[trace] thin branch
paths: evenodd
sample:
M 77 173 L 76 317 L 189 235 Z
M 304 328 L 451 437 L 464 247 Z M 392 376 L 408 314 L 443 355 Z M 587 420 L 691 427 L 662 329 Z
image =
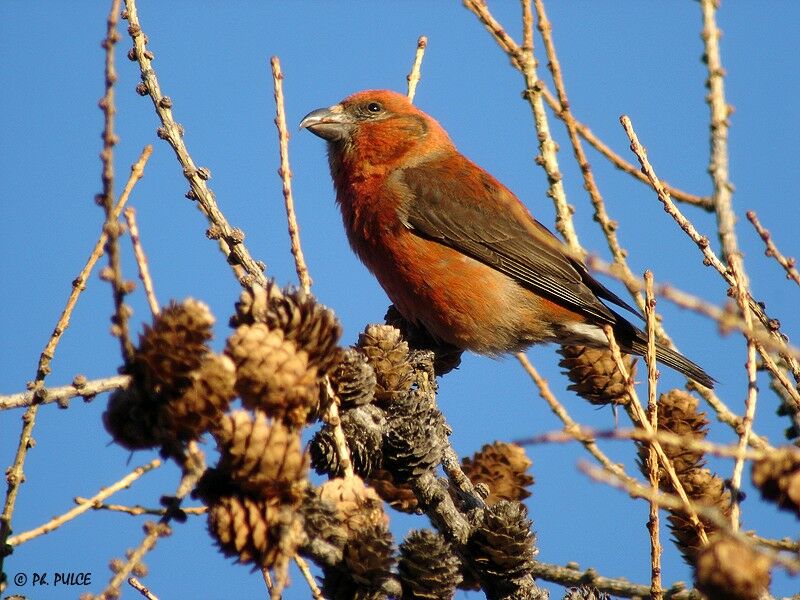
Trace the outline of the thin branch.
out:
M 692 450 L 719 457 L 733 459 L 743 456 L 747 460 L 756 461 L 773 455 L 774 448 L 756 449 L 742 451 L 738 445 L 722 445 L 689 436 L 684 436 L 665 431 L 652 431 L 648 432 L 638 428 L 630 429 L 598 430 L 583 427 L 579 429 L 579 434 L 601 440 L 624 441 L 635 440 L 640 442 L 647 443 L 657 440 L 661 445 L 683 450 Z M 568 443 L 576 441 L 575 437 L 561 430 L 557 430 L 532 437 L 515 440 L 514 443 L 521 445 L 536 445 L 546 443 Z M 791 450 L 800 460 L 800 449 Z
M 760 545 L 777 550 L 790 552 L 797 554 L 800 550 L 800 542 L 787 537 L 779 540 L 762 537 L 751 531 L 743 532 Z
M 732 412 L 722 400 L 711 390 L 702 386 L 698 385 L 694 382 L 689 382 L 686 388 L 696 391 L 709 405 L 715 411 L 718 421 L 728 425 L 738 433 L 742 430 L 743 424 L 743 418 Z M 751 432 L 749 442 L 751 447 L 762 450 L 768 450 L 772 449 L 768 439 Z
M 148 600 L 159 600 L 158 597 L 135 577 L 132 576 L 128 578 L 127 582 L 142 595 L 142 596 Z
M 272 56 L 271 65 L 277 114 L 274 121 L 277 126 L 280 156 L 280 166 L 278 173 L 281 179 L 291 245 L 291 251 L 294 259 L 299 282 L 301 287 L 306 293 L 310 292 L 311 282 L 300 242 L 300 234 L 295 212 L 291 184 L 292 173 L 290 169 L 288 147 L 289 134 L 286 123 L 282 82 L 284 77 L 281 71 L 280 62 L 278 56 Z
M 329 377 L 326 377 L 324 382 L 329 400 L 329 406 L 323 417 L 323 421 L 333 428 L 333 439 L 336 450 L 345 478 L 349 478 L 354 477 L 354 471 L 349 448 L 343 431 L 339 414 L 339 407 L 340 401 L 333 388 Z
M 623 479 L 633 479 L 625 473 L 622 465 L 614 463 L 599 449 L 591 435 L 585 435 L 585 431 L 573 420 L 564 407 L 553 395 L 546 380 L 538 372 L 530 362 L 524 353 L 517 353 L 516 357 L 538 388 L 540 395 L 547 403 L 552 411 L 564 424 L 564 433 L 582 444 L 587 451 L 606 469 Z
M 583 177 L 584 187 L 588 192 L 594 209 L 594 219 L 600 226 L 606 239 L 614 261 L 624 271 L 632 274 L 626 260 L 626 251 L 620 245 L 616 235 L 617 223 L 610 218 L 606 210 L 604 200 L 599 190 L 578 133 L 577 122 L 572 114 L 552 34 L 552 27 L 545 10 L 543 0 L 534 0 L 536 10 L 538 27 L 543 39 L 550 69 L 558 96 L 558 106 L 557 113 L 566 126 L 573 152 Z M 644 300 L 638 290 L 629 289 L 640 309 L 644 309 Z
M 773 351 L 794 356 L 800 357 L 800 348 L 788 345 L 784 339 L 775 337 L 765 330 L 748 327 L 744 319 L 738 316 L 734 310 L 730 307 L 721 308 L 698 297 L 668 284 L 658 284 L 655 288 L 656 295 L 665 298 L 678 306 L 692 311 L 716 321 L 719 325 L 720 333 L 727 334 L 732 330 L 736 330 L 752 338 L 766 350 Z M 585 262 L 589 269 L 610 276 L 623 282 L 627 286 L 644 290 L 644 280 L 622 272 L 618 266 L 610 264 L 593 255 L 589 255 Z
M 158 130 L 159 137 L 166 140 L 173 149 L 191 189 L 186 195 L 191 199 L 196 199 L 200 210 L 207 218 L 211 226 L 207 234 L 211 239 L 217 239 L 220 249 L 228 260 L 241 284 L 247 286 L 254 282 L 262 286 L 266 286 L 266 278 L 263 273 L 264 265 L 254 260 L 243 243 L 244 234 L 240 229 L 232 227 L 220 210 L 212 193 L 206 182 L 211 176 L 209 169 L 196 166 L 183 140 L 184 128 L 174 120 L 172 109 L 172 99 L 162 94 L 158 79 L 152 65 L 153 53 L 146 48 L 146 38 L 139 21 L 135 0 L 125 0 L 126 9 L 124 15 L 129 23 L 128 32 L 135 44 L 131 54 L 139 64 L 142 80 L 136 90 L 141 94 L 150 96 L 162 125 Z
M 32 447 L 32 433 L 44 388 L 44 381 L 51 371 L 50 364 L 63 334 L 69 325 L 71 316 L 78 298 L 83 290 L 93 267 L 102 255 L 107 238 L 106 230 L 103 230 L 82 270 L 72 283 L 72 288 L 64 308 L 48 341 L 39 358 L 35 380 L 30 384 L 31 398 L 25 405 L 29 406 L 22 418 L 23 423 L 13 464 L 6 470 L 7 488 L 2 515 L 0 517 L 0 548 L 5 543 L 11 532 L 11 521 L 20 485 L 24 480 L 23 469 L 28 450 Z M 113 211 L 114 219 L 117 219 L 135 185 L 143 174 L 145 165 L 152 152 L 152 146 L 146 146 L 137 161 L 133 166 L 127 182 Z M 4 562 L 4 554 L 0 551 L 0 573 Z
M 672 511 L 679 511 L 688 514 L 687 509 L 702 515 L 704 519 L 714 524 L 720 531 L 759 552 L 757 540 L 739 531 L 733 530 L 728 519 L 723 516 L 715 507 L 699 503 L 686 506 L 683 500 L 672 494 L 656 492 L 649 487 L 638 484 L 632 486 L 620 480 L 613 475 L 586 462 L 579 463 L 580 470 L 594 480 L 611 486 L 626 492 L 632 497 L 648 500 L 654 500 L 662 507 Z M 772 551 L 766 551 L 770 558 L 791 573 L 797 573 L 800 569 L 800 561 L 794 558 L 784 556 Z
M 108 259 L 108 273 L 106 277 L 111 284 L 114 303 L 114 314 L 112 318 L 112 332 L 120 341 L 123 358 L 126 363 L 131 360 L 134 350 L 128 328 L 128 320 L 131 311 L 124 301 L 128 291 L 128 286 L 122 275 L 118 239 L 123 230 L 117 219 L 113 218 L 114 196 L 114 170 L 113 166 L 114 148 L 119 139 L 114 130 L 114 118 L 116 111 L 114 85 L 118 78 L 115 68 L 114 56 L 116 44 L 120 38 L 117 26 L 119 16 L 120 0 L 112 0 L 110 12 L 107 21 L 107 35 L 102 44 L 105 50 L 105 94 L 98 104 L 104 115 L 104 126 L 102 135 L 103 147 L 100 155 L 102 166 L 101 177 L 103 190 L 98 197 L 105 214 L 104 231 L 108 234 L 105 249 Z
M 183 473 L 175 494 L 171 499 L 169 508 L 158 522 L 147 521 L 143 527 L 145 536 L 137 547 L 128 556 L 127 562 L 117 571 L 101 594 L 101 597 L 107 598 L 117 596 L 122 584 L 132 572 L 134 568 L 155 545 L 159 538 L 171 535 L 172 531 L 169 523 L 176 515 L 181 514 L 179 506 L 181 501 L 193 490 L 200 477 L 206 469 L 205 456 L 198 447 L 196 442 L 190 442 L 185 454 L 182 458 L 182 465 Z
M 706 99 L 710 109 L 710 155 L 708 172 L 711 176 L 714 190 L 712 197 L 717 218 L 718 230 L 723 256 L 739 261 L 740 255 L 735 232 L 736 217 L 732 207 L 733 186 L 729 179 L 728 140 L 729 117 L 732 112 L 725 99 L 724 84 L 725 71 L 722 66 L 719 47 L 720 31 L 717 26 L 715 16 L 718 0 L 701 0 L 700 4 L 702 12 L 703 24 L 702 38 L 704 42 L 704 60 L 708 69 L 706 85 L 709 91 Z
M 738 447 L 741 454 L 736 458 L 731 478 L 731 494 L 732 498 L 731 515 L 731 525 L 734 530 L 738 530 L 740 513 L 740 488 L 744 462 L 743 454 L 748 444 L 755 414 L 758 392 L 756 378 L 756 345 L 751 338 L 746 337 L 747 351 L 747 358 L 745 367 L 748 381 L 748 390 L 745 405 L 745 413 L 743 417 Z M 742 261 L 734 255 L 728 255 L 728 261 L 734 270 L 734 275 L 737 281 L 736 292 L 736 299 L 743 317 L 748 326 L 752 328 L 752 316 L 747 304 L 748 292 L 748 284 L 742 267 Z
M 304 577 L 311 591 L 314 600 L 325 600 L 316 582 L 306 561 L 300 555 L 295 555 L 294 559 L 297 565 Z
M 657 380 L 659 376 L 656 363 L 656 340 L 655 333 L 656 317 L 655 308 L 656 302 L 653 290 L 653 274 L 647 270 L 644 275 L 646 286 L 646 294 L 645 311 L 647 334 L 647 349 L 646 358 L 648 377 L 648 413 L 651 430 L 657 433 L 658 427 Z M 658 506 L 654 501 L 650 501 L 649 519 L 647 525 L 650 534 L 651 552 L 651 587 L 650 596 L 652 600 L 661 600 L 663 593 L 661 578 L 661 547 L 659 533 L 660 527 Z M 654 442 L 650 442 L 648 449 L 648 478 L 651 488 L 656 492 L 659 487 L 659 479 L 658 458 Z
M 618 154 L 593 133 L 588 126 L 576 119 L 575 123 L 577 132 L 582 137 L 615 167 L 650 186 L 648 178 L 641 170 Z M 710 198 L 689 193 L 679 189 L 662 180 L 662 184 L 672 197 L 679 201 L 701 208 L 706 211 L 710 212 L 714 210 L 713 202 Z M 563 120 L 560 102 L 542 81 L 542 96 L 558 118 Z
M 118 491 L 127 488 L 144 474 L 162 465 L 161 459 L 153 459 L 152 461 L 135 469 L 130 473 L 115 483 L 103 489 L 91 498 L 63 514 L 54 518 L 40 526 L 26 532 L 8 538 L 8 544 L 12 546 L 18 546 L 35 538 L 53 531 L 91 509 L 95 503 L 101 502 Z
M 425 36 L 419 36 L 414 60 L 411 71 L 407 76 L 408 88 L 407 95 L 410 101 L 413 102 L 415 95 L 417 86 L 421 77 L 421 66 L 425 50 L 429 39 Z
M 566 586 L 581 586 L 590 585 L 599 591 L 611 594 L 615 597 L 634 598 L 644 598 L 650 595 L 651 586 L 633 583 L 623 578 L 612 578 L 601 576 L 592 568 L 580 570 L 571 563 L 567 566 L 563 566 L 535 561 L 531 574 L 536 578 Z M 694 590 L 686 590 L 684 582 L 677 582 L 664 591 L 664 600 L 702 600 L 700 593 Z
M 628 116 L 624 115 L 619 119 L 631 142 L 631 150 L 636 154 L 644 172 L 648 177 L 666 211 L 697 246 L 701 251 L 704 257 L 704 264 L 712 266 L 735 291 L 737 284 L 733 272 L 724 265 L 711 248 L 708 238 L 700 234 L 689 220 L 681 213 L 659 180 L 652 166 L 648 161 L 646 151 L 639 141 Z M 785 341 L 784 337 L 780 332 L 780 323 L 776 320 L 769 317 L 764 310 L 762 305 L 758 302 L 748 293 L 748 307 L 776 340 Z M 782 356 L 791 370 L 796 381 L 800 382 L 800 364 L 794 356 L 781 352 Z
M 159 305 L 156 298 L 148 266 L 148 262 L 141 243 L 138 227 L 136 220 L 136 211 L 132 206 L 125 209 L 124 214 L 128 227 L 129 233 L 133 246 L 135 256 L 139 272 L 139 276 L 144 288 L 152 316 L 158 315 L 160 311 Z
M 539 145 L 539 154 L 535 161 L 545 169 L 549 186 L 547 194 L 553 201 L 556 208 L 556 228 L 573 251 L 582 254 L 572 220 L 573 209 L 567 202 L 557 158 L 557 146 L 551 135 L 542 97 L 542 84 L 537 75 L 537 62 L 532 50 L 524 51 L 494 18 L 483 0 L 464 0 L 465 7 L 478 17 L 503 51 L 508 55 L 512 63 L 521 73 L 525 81 L 525 96 L 529 102 L 533 113 Z M 523 29 L 533 29 L 532 19 L 523 22 Z M 523 39 L 532 39 L 532 32 L 523 32 Z M 526 9 L 523 14 L 530 14 L 530 10 Z
M 73 499 L 76 504 L 92 503 L 91 510 L 106 510 L 112 512 L 119 512 L 134 516 L 150 515 L 151 516 L 164 516 L 169 510 L 165 508 L 150 508 L 139 505 L 135 505 L 131 506 L 127 505 L 111 504 L 101 502 L 78 496 Z M 180 509 L 187 515 L 202 515 L 208 512 L 208 506 L 196 506 L 192 507 L 184 507 Z
M 765 255 L 769 257 L 773 257 L 786 272 L 786 278 L 792 280 L 800 286 L 800 272 L 796 267 L 796 259 L 792 257 L 785 257 L 779 250 L 773 241 L 770 233 L 760 222 L 755 211 L 751 210 L 745 214 L 766 246 Z
M 625 406 L 635 425 L 642 427 L 647 432 L 652 434 L 653 430 L 641 406 L 631 377 L 624 363 L 619 346 L 616 342 L 612 327 L 606 324 L 603 329 L 608 341 L 617 368 L 628 383 L 628 393 L 631 399 Z M 674 489 L 684 504 L 689 519 L 696 530 L 699 538 L 703 544 L 707 544 L 708 540 L 705 530 L 690 502 L 684 488 L 675 471 L 674 466 L 655 437 L 652 442 L 660 462 L 667 474 Z
M 130 376 L 124 375 L 95 380 L 87 380 L 83 375 L 77 375 L 70 385 L 52 388 L 46 388 L 42 387 L 37 390 L 28 391 L 4 396 L 0 396 L 0 410 L 4 410 L 16 408 L 37 406 L 41 404 L 56 402 L 61 407 L 67 408 L 69 399 L 76 397 L 81 397 L 86 401 L 91 401 L 97 394 L 127 387 L 130 382 Z

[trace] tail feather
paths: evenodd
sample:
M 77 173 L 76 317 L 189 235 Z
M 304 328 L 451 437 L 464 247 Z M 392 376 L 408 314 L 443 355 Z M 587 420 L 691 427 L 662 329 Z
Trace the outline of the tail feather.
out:
M 681 354 L 657 342 L 656 347 L 656 360 L 661 363 L 679 372 L 707 388 L 713 388 L 716 380 L 705 372 L 701 367 Z M 647 346 L 647 335 L 619 315 L 615 327 L 615 336 L 618 336 L 618 342 L 622 350 L 642 356 L 646 356 Z

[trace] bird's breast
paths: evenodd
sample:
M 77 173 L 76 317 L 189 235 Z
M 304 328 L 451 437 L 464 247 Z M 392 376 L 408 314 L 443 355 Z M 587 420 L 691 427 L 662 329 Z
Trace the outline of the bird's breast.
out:
M 397 218 L 389 222 L 353 215 L 352 227 L 348 227 L 349 241 L 357 255 L 378 280 L 390 299 L 405 318 L 423 326 L 438 339 L 459 347 L 490 355 L 497 355 L 521 349 L 531 344 L 549 338 L 552 332 L 538 313 L 538 305 L 534 297 L 510 278 L 482 263 L 449 247 L 421 237 L 408 229 Z

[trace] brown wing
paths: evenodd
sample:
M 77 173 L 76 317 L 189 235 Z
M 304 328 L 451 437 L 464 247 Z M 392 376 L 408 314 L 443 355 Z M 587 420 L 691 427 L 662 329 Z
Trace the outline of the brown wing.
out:
M 418 166 L 402 170 L 398 175 L 401 183 L 408 188 L 410 194 L 402 209 L 402 217 L 407 227 L 419 235 L 451 247 L 513 278 L 522 285 L 578 312 L 593 320 L 612 324 L 617 321 L 617 316 L 598 300 L 597 295 L 635 312 L 628 305 L 590 276 L 584 266 L 566 253 L 562 244 L 552 233 L 534 219 L 512 194 L 487 173 L 463 157 L 451 157 L 445 161 L 430 161 Z

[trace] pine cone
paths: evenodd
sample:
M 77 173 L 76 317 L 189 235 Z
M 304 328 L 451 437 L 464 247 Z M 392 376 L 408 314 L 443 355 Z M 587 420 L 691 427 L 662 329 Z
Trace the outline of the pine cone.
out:
M 397 310 L 394 305 L 390 305 L 384 318 L 387 325 L 397 328 L 411 350 L 431 350 L 434 354 L 433 364 L 436 375 L 442 376 L 457 368 L 460 364 L 463 351 L 457 347 L 437 340 L 421 325 L 413 324 L 404 318 Z
M 202 433 L 209 430 L 219 422 L 234 396 L 235 368 L 231 360 L 226 356 L 208 353 L 197 370 L 190 374 L 191 384 L 178 396 L 170 399 L 167 403 L 162 405 L 159 414 L 159 426 L 162 431 L 163 443 L 176 439 L 183 442 L 199 438 Z
M 384 469 L 380 469 L 373 472 L 367 481 L 372 488 L 376 491 L 379 496 L 393 508 L 398 511 L 413 514 L 419 512 L 418 501 L 413 489 L 407 484 L 399 484 L 395 482 L 390 472 Z
M 381 590 L 382 584 L 392 576 L 391 570 L 396 561 L 393 551 L 392 536 L 385 525 L 372 524 L 358 532 L 352 540 L 345 546 L 342 564 L 336 567 L 323 569 L 322 593 L 331 600 L 372 599 L 376 600 L 386 598 L 386 594 Z
M 298 349 L 293 341 L 286 339 L 281 329 L 271 329 L 262 322 L 251 325 L 242 325 L 230 336 L 227 343 L 226 352 L 233 360 L 237 369 L 236 389 L 246 407 L 261 410 L 274 417 L 296 426 L 302 426 L 318 401 L 317 368 L 309 365 L 307 352 Z
M 259 498 L 280 497 L 285 502 L 294 502 L 307 486 L 308 456 L 303 452 L 300 432 L 289 429 L 280 422 L 271 422 L 259 411 L 254 418 L 246 411 L 240 410 L 224 416 L 214 433 L 220 453 L 219 469 L 227 472 L 240 489 Z
M 136 385 L 151 394 L 169 397 L 180 396 L 184 390 L 192 385 L 192 373 L 201 367 L 204 356 L 211 351 L 207 344 L 211 338 L 214 319 L 208 307 L 203 303 L 190 298 L 179 304 L 173 301 L 158 315 L 154 319 L 152 326 L 145 325 L 129 369 Z
M 378 402 L 391 402 L 407 393 L 413 382 L 412 368 L 409 361 L 409 353 L 408 344 L 402 340 L 399 330 L 393 327 L 384 325 L 368 325 L 365 330 L 359 337 L 357 347 L 365 356 L 375 372 L 376 380 L 375 396 Z
M 490 494 L 486 499 L 486 503 L 490 505 L 496 504 L 500 500 L 520 501 L 530 496 L 528 489 L 534 482 L 533 477 L 526 472 L 532 465 L 523 448 L 517 445 L 497 441 L 490 445 L 485 445 L 471 458 L 463 458 L 462 463 L 462 468 L 473 484 L 482 483 L 486 484 L 490 490 Z
M 362 354 L 353 348 L 348 348 L 342 351 L 342 360 L 330 374 L 330 382 L 343 408 L 347 408 L 372 402 L 375 394 L 376 380 L 375 372 Z
M 573 587 L 568 590 L 562 600 L 611 600 L 612 597 L 609 594 L 601 592 L 594 587 L 588 586 L 583 586 L 579 587 Z
M 160 444 L 157 425 L 158 415 L 158 404 L 133 384 L 130 388 L 117 390 L 110 395 L 107 409 L 103 414 L 103 421 L 106 429 L 112 436 L 115 442 L 132 451 L 154 447 Z
M 777 450 L 753 463 L 751 474 L 752 482 L 761 492 L 763 498 L 776 503 L 783 509 L 794 512 L 800 518 L 800 456 L 796 448 L 791 447 Z
M 716 536 L 709 544 L 700 549 L 696 558 L 695 577 L 695 586 L 711 600 L 756 600 L 767 591 L 770 583 L 771 562 L 768 557 L 731 538 Z
M 705 468 L 690 471 L 679 477 L 689 499 L 694 503 L 701 506 L 712 506 L 717 509 L 719 513 L 726 517 L 730 516 L 730 494 L 725 488 L 724 481 Z M 674 539 L 686 562 L 690 565 L 694 564 L 696 554 L 703 545 L 698 537 L 696 530 L 686 515 L 680 511 L 669 514 L 668 519 Z M 717 531 L 717 526 L 707 519 L 699 517 L 709 538 Z M 661 489 L 674 493 L 672 486 L 668 484 L 664 484 Z
M 563 357 L 559 363 L 567 376 L 573 383 L 567 387 L 594 405 L 604 405 L 609 403 L 620 404 L 626 404 L 629 400 L 626 383 L 622 375 L 618 370 L 610 349 L 604 348 L 594 348 L 577 345 L 563 345 L 558 351 Z M 623 360 L 630 376 L 635 372 L 635 360 L 629 355 L 624 355 Z
M 318 488 L 318 494 L 320 499 L 333 505 L 336 509 L 338 517 L 347 533 L 348 539 L 354 539 L 358 532 L 373 525 L 388 526 L 388 519 L 383 510 L 382 502 L 374 490 L 365 486 L 363 482 L 358 476 L 346 479 L 335 478 L 328 481 Z
M 274 499 L 268 500 L 256 499 L 243 495 L 223 496 L 209 506 L 208 519 L 208 529 L 224 555 L 235 558 L 242 563 L 252 563 L 261 568 L 274 566 L 279 560 L 293 556 L 302 538 L 298 531 L 299 522 L 296 514 L 292 508 L 280 504 Z
M 436 468 L 441 461 L 444 450 L 444 419 L 437 409 L 417 413 L 413 419 L 401 413 L 389 419 L 383 443 L 383 463 L 386 469 L 391 472 L 395 482 L 404 483 Z
M 454 554 L 452 548 L 442 535 L 431 530 L 414 530 L 409 533 L 400 547 L 399 574 L 404 599 L 412 600 L 452 598 L 455 593 L 456 587 L 461 580 L 460 561 Z
M 381 446 L 385 419 L 383 411 L 374 405 L 364 405 L 341 412 L 341 424 L 351 456 L 351 461 L 355 472 L 362 477 L 367 477 L 381 466 L 382 456 Z M 333 437 L 333 428 L 325 424 L 315 435 L 310 444 L 311 464 L 319 474 L 326 473 L 335 477 L 343 475 L 339 457 Z
M 310 365 L 316 367 L 321 376 L 326 374 L 340 361 L 340 353 L 337 344 L 342 332 L 341 327 L 332 310 L 318 303 L 314 297 L 300 290 L 287 289 L 281 290 L 273 280 L 269 280 L 266 289 L 256 286 L 244 291 L 236 305 L 236 313 L 231 319 L 231 326 L 236 327 L 258 323 L 266 324 L 270 329 L 281 329 L 285 335 L 285 339 L 295 342 L 297 348 L 307 353 Z
M 507 585 L 509 591 L 514 589 L 513 579 L 519 578 L 530 572 L 535 554 L 535 537 L 531 530 L 531 522 L 527 517 L 527 512 L 524 506 L 516 502 L 500 501 L 498 503 L 485 509 L 482 522 L 475 528 L 468 542 L 472 564 L 481 578 L 490 581 L 493 587 Z
M 708 429 L 708 420 L 703 412 L 698 412 L 699 402 L 694 396 L 680 389 L 674 389 L 660 396 L 658 404 L 658 429 L 691 439 L 701 440 L 706 437 Z M 671 445 L 664 445 L 665 452 L 671 460 L 678 474 L 704 467 L 703 453 L 699 450 L 679 448 Z M 662 473 L 662 478 L 667 474 Z
M 318 490 L 308 487 L 304 495 L 298 510 L 304 521 L 306 532 L 310 542 L 317 539 L 331 545 L 340 550 L 344 548 L 347 538 L 347 532 L 337 515 L 336 507 L 331 503 L 320 498 Z
M 691 501 L 702 506 L 713 506 L 724 516 L 730 515 L 730 495 L 721 479 L 704 467 L 705 461 L 701 451 L 662 443 L 665 454 L 672 462 L 679 480 Z M 708 421 L 704 413 L 698 412 L 698 400 L 682 390 L 674 389 L 659 397 L 658 430 L 672 433 L 688 440 L 703 440 L 707 433 Z M 671 512 L 668 519 L 674 540 L 687 563 L 692 565 L 696 554 L 702 545 L 696 529 L 684 512 Z M 663 467 L 659 465 L 659 486 L 662 491 L 675 494 L 675 488 Z M 639 466 L 643 474 L 648 475 L 647 465 L 649 450 L 649 444 L 639 444 Z M 717 531 L 717 526 L 709 520 L 701 517 L 700 521 L 709 537 Z
M 255 323 L 267 323 L 267 316 L 270 304 L 273 298 L 277 296 L 282 296 L 282 292 L 273 280 L 269 280 L 266 288 L 256 285 L 242 291 L 239 299 L 235 304 L 235 314 L 230 319 L 229 324 L 234 330 L 242 325 L 251 325 Z

